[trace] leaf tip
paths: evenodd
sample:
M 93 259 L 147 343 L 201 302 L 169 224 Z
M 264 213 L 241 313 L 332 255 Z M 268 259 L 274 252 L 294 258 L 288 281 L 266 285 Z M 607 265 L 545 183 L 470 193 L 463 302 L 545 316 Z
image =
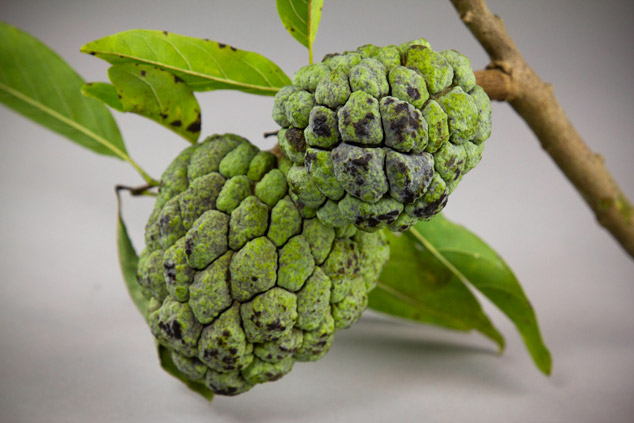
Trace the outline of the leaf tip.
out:
M 536 363 L 540 371 L 547 376 L 551 376 L 552 372 L 552 357 L 549 351 L 547 349 L 545 352 L 545 356 L 543 359 Z

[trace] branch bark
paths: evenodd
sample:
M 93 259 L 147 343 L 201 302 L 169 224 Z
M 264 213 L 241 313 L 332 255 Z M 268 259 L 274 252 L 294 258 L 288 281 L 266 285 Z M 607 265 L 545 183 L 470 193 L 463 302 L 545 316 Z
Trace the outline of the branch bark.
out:
M 476 72 L 477 79 L 492 99 L 507 101 L 528 124 L 539 140 L 542 146 L 568 178 L 594 212 L 599 223 L 607 229 L 627 252 L 634 259 L 634 209 L 605 166 L 603 158 L 590 150 L 569 120 L 554 94 L 552 85 L 543 82 L 522 56 L 506 29 L 501 18 L 490 11 L 484 0 L 451 0 L 461 19 L 487 52 L 491 60 L 487 70 Z

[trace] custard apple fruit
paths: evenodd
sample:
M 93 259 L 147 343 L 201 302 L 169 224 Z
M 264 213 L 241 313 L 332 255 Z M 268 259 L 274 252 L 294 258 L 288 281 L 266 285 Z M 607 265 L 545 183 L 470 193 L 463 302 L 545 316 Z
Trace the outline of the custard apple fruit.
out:
M 185 149 L 169 166 L 162 176 L 159 195 L 146 227 L 146 247 L 139 257 L 137 279 L 145 296 L 149 299 L 149 319 L 152 332 L 158 342 L 169 350 L 174 364 L 187 379 L 205 385 L 217 394 L 234 395 L 247 391 L 256 384 L 278 379 L 290 371 L 296 361 L 313 361 L 322 357 L 330 348 L 336 330 L 348 327 L 359 318 L 367 303 L 367 297 L 390 253 L 384 234 L 360 232 L 352 225 L 335 228 L 325 226 L 316 218 L 304 218 L 289 195 L 286 175 L 278 169 L 276 156 L 259 149 L 240 136 L 226 134 L 209 137 L 203 142 Z
M 287 175 L 291 195 L 306 217 L 316 216 L 324 225 L 340 228 L 352 223 L 364 231 L 375 231 L 386 226 L 393 231 L 404 231 L 421 219 L 428 220 L 441 211 L 462 177 L 480 162 L 485 141 L 491 133 L 491 105 L 487 94 L 477 85 L 469 60 L 454 50 L 434 51 L 426 40 L 421 39 L 397 46 L 378 47 L 367 45 L 350 52 L 326 56 L 322 62 L 303 67 L 294 74 L 293 85 L 282 88 L 274 98 L 273 118 L 282 128 L 278 133 L 279 144 L 284 153 L 293 163 Z

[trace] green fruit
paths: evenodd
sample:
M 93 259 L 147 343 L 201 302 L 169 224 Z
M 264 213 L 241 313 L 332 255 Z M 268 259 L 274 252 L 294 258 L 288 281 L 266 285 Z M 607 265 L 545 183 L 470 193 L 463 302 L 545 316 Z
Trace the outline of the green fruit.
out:
M 390 254 L 384 234 L 356 231 L 352 226 L 335 230 L 322 224 L 319 219 L 303 217 L 306 211 L 288 195 L 288 186 L 295 186 L 307 206 L 318 205 L 323 194 L 314 187 L 304 168 L 286 166 L 281 171 L 273 155 L 259 150 L 242 137 L 227 134 L 213 136 L 183 151 L 163 174 L 155 207 L 146 226 L 146 249 L 140 254 L 137 278 L 144 294 L 150 300 L 149 319 L 152 332 L 158 342 L 169 350 L 172 360 L 184 377 L 205 385 L 218 394 L 235 395 L 246 391 L 256 384 L 278 379 L 290 371 L 296 361 L 314 361 L 325 355 L 332 343 L 335 331 L 349 326 L 357 320 L 367 305 L 367 297 Z M 316 85 L 309 77 L 303 83 L 309 86 Z M 294 114 L 288 113 L 287 120 L 298 119 Z M 336 204 L 333 213 L 340 213 Z
M 375 231 L 384 227 L 397 231 L 406 230 L 420 219 L 428 220 L 443 209 L 450 194 L 464 175 L 478 164 L 487 138 L 491 131 L 491 107 L 489 98 L 476 81 L 468 59 L 454 50 L 435 52 L 427 41 L 420 39 L 397 46 L 380 47 L 365 45 L 352 52 L 329 55 L 320 63 L 305 66 L 296 73 L 291 86 L 284 87 L 275 97 L 273 117 L 281 127 L 279 141 L 282 151 L 294 164 L 288 174 L 290 194 L 302 208 L 303 216 L 316 216 L 326 225 L 341 229 L 351 224 L 365 231 Z

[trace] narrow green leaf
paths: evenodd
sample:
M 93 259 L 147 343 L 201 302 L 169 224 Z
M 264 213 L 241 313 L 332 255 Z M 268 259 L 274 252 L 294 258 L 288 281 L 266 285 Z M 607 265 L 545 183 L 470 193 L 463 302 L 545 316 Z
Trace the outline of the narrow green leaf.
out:
M 201 383 L 194 382 L 184 377 L 182 373 L 177 368 L 173 362 L 169 350 L 157 343 L 158 354 L 162 368 L 171 375 L 178 379 L 185 384 L 186 384 L 189 389 L 201 395 L 206 399 L 211 402 L 215 394 L 203 384 Z
M 118 221 L 117 226 L 117 246 L 120 266 L 128 292 L 134 303 L 146 321 L 148 320 L 148 301 L 142 294 L 140 285 L 138 284 L 136 276 L 138 263 L 138 256 L 132 244 L 128 234 L 127 229 L 122 217 L 119 196 L 117 192 L 117 217 Z
M 550 353 L 543 341 L 534 311 L 514 274 L 497 253 L 473 233 L 462 226 L 451 222 L 442 216 L 438 216 L 429 222 L 421 222 L 413 228 L 411 234 L 442 261 L 465 283 L 470 284 L 483 294 L 511 319 L 516 326 L 538 368 L 546 374 L 550 374 L 552 365 Z
M 316 35 L 321 17 L 321 12 L 323 4 L 323 0 L 276 0 L 278 13 L 283 24 L 287 30 L 296 40 L 309 49 L 309 60 L 312 64 L 313 49 L 312 48 Z
M 463 331 L 477 330 L 495 342 L 501 351 L 504 346 L 504 339 L 482 310 L 477 300 L 468 288 L 432 254 L 410 236 L 386 231 L 390 247 L 390 259 L 383 270 L 378 285 L 370 294 L 369 307 L 375 310 L 416 321 L 438 325 L 452 329 Z
M 237 49 L 226 44 L 161 31 L 137 29 L 114 34 L 86 44 L 81 48 L 82 52 L 94 55 L 113 64 L 117 64 L 133 62 L 157 66 L 178 76 L 194 91 L 203 91 L 219 89 L 232 89 L 262 95 L 273 95 L 281 88 L 290 84 L 290 80 L 279 67 L 268 59 L 257 53 Z
M 30 35 L 10 25 L 0 22 L 0 102 L 38 123 L 68 138 L 78 144 L 100 154 L 114 156 L 125 160 L 129 159 L 119 130 L 112 116 L 106 107 L 98 101 L 84 96 L 80 92 L 84 81 L 64 60 L 48 47 Z
M 99 100 L 117 111 L 124 112 L 123 106 L 119 98 L 118 99 L 116 88 L 111 84 L 99 82 L 92 83 L 86 83 L 82 85 L 81 90 L 83 95 Z
M 139 114 L 155 121 L 180 135 L 192 143 L 196 142 L 200 134 L 201 126 L 201 110 L 197 100 L 190 88 L 181 79 L 170 72 L 154 66 L 132 63 L 113 65 L 108 71 L 108 75 L 116 90 L 116 94 L 122 105 L 124 111 Z

